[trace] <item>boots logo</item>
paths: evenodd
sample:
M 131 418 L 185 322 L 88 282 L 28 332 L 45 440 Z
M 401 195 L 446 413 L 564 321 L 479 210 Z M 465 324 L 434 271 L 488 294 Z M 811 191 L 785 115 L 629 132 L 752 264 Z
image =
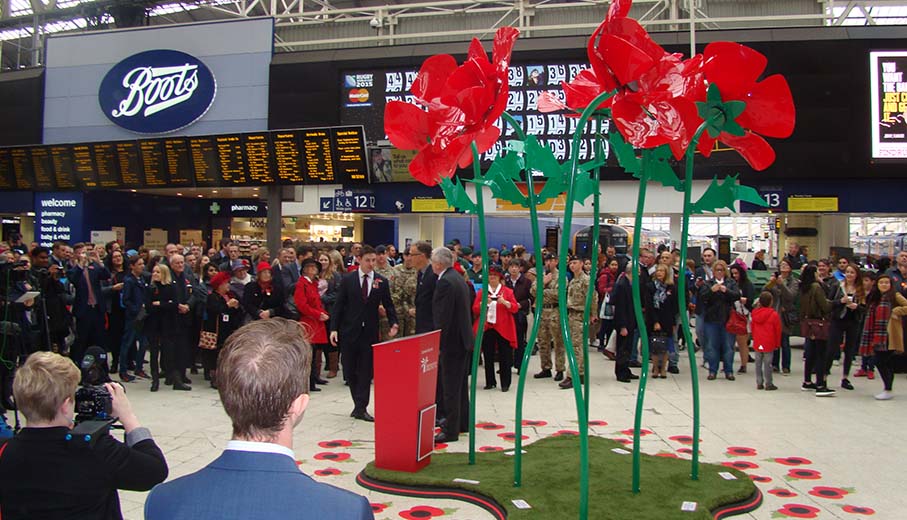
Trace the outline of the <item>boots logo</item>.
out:
M 190 125 L 203 116 L 213 103 L 216 91 L 216 82 L 213 74 L 203 62 L 188 54 L 173 50 L 152 50 L 133 55 L 116 64 L 102 80 L 99 93 L 100 106 L 106 117 L 115 124 L 133 132 L 150 134 L 171 132 Z

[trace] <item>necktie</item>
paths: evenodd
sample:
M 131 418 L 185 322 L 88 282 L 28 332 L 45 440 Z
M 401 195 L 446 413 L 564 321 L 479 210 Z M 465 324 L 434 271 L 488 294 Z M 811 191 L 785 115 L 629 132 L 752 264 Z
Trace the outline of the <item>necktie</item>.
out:
M 364 274 L 363 277 L 361 291 L 362 289 L 362 297 L 363 301 L 367 301 L 369 293 L 369 278 L 368 274 Z
M 88 266 L 87 265 L 83 267 L 83 274 L 86 284 L 88 292 L 88 305 L 94 307 L 97 303 L 94 292 L 92 286 L 88 270 Z

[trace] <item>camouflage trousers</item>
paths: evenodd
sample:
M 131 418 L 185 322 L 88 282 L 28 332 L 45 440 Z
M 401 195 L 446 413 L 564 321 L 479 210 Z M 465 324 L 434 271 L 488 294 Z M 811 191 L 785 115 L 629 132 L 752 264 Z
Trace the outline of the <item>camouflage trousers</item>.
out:
M 542 314 L 538 334 L 539 355 L 541 362 L 541 368 L 544 370 L 552 370 L 551 348 L 552 342 L 554 345 L 555 359 L 555 366 L 556 371 L 561 372 L 565 371 L 566 363 L 566 357 L 562 334 L 561 333 L 559 323 L 559 314 L 557 308 L 541 309 Z
M 573 350 L 577 362 L 578 374 L 582 377 L 584 374 L 583 341 L 583 336 L 585 327 L 582 318 L 583 312 L 568 311 L 568 320 L 570 331 Z

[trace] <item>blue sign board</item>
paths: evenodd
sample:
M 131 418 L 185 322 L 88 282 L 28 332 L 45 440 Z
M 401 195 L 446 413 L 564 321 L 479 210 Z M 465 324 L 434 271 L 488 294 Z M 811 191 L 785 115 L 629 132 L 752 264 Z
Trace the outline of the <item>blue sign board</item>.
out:
M 139 53 L 124 59 L 111 68 L 101 82 L 99 93 L 100 106 L 106 117 L 115 124 L 130 131 L 146 134 L 168 133 L 190 125 L 203 116 L 213 103 L 216 92 L 216 80 L 210 69 L 200 60 L 188 54 L 174 50 L 152 50 Z
M 335 211 L 335 199 L 331 197 L 321 197 L 320 200 L 319 210 L 322 212 L 331 212 Z
M 79 192 L 35 192 L 35 236 L 38 243 L 43 246 L 50 247 L 54 241 L 63 240 L 71 244 L 85 239 L 83 214 L 84 208 L 83 194 Z
M 334 211 L 343 212 L 360 212 L 375 211 L 376 199 L 374 193 L 370 190 L 361 190 L 335 189 L 334 206 Z

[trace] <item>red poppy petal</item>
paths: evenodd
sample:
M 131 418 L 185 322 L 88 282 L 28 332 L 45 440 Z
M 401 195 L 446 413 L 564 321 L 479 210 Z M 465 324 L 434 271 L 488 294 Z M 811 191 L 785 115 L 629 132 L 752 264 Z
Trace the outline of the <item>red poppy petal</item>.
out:
M 409 170 L 414 179 L 426 185 L 431 186 L 437 185 L 442 177 L 448 177 L 452 176 L 456 163 L 452 161 L 446 154 L 439 154 L 430 147 L 426 147 L 419 152 L 412 160 L 409 165 Z
M 624 39 L 610 34 L 604 34 L 598 49 L 605 58 L 608 66 L 621 84 L 628 84 L 639 79 L 642 74 L 654 66 L 655 60 L 641 49 Z
M 752 86 L 763 72 L 767 64 L 767 58 L 755 50 L 740 44 L 732 42 L 713 42 L 708 45 L 704 51 L 705 61 L 703 68 L 708 81 L 717 85 L 721 92 L 723 100 L 734 99 L 742 99 L 745 94 Z
M 632 5 L 632 0 L 612 0 L 612 1 L 607 14 L 607 20 L 613 20 L 617 18 L 623 18 L 628 15 Z
M 468 51 L 467 57 L 467 61 L 475 59 L 476 60 L 488 62 L 487 54 L 484 48 L 481 43 L 477 38 L 473 38 L 470 44 Z
M 566 105 L 573 110 L 583 110 L 598 96 L 607 89 L 598 81 L 596 73 L 590 69 L 585 69 L 578 74 L 570 83 L 562 82 L 562 86 L 566 97 Z M 612 103 L 613 97 L 597 108 L 604 108 L 608 106 Z M 616 87 L 613 87 L 606 90 L 611 90 Z
M 666 53 L 664 49 L 652 39 L 648 32 L 634 19 L 630 18 L 618 18 L 608 22 L 607 27 L 607 33 L 624 40 L 631 45 L 641 50 L 654 61 L 658 61 Z M 609 64 L 610 66 L 610 58 L 606 57 Z
M 484 121 L 485 115 L 489 112 L 495 101 L 494 94 L 494 90 L 483 85 L 459 90 L 455 97 L 457 106 L 463 111 L 465 118 L 465 124 L 470 125 Z
M 649 116 L 638 103 L 618 94 L 619 98 L 614 103 L 612 107 L 612 118 L 619 131 L 629 143 L 638 148 L 653 148 L 671 141 L 659 133 L 659 125 L 657 120 Z
M 388 135 L 389 139 L 395 147 L 405 150 L 418 150 L 428 144 L 437 127 L 432 122 L 429 114 L 417 106 L 412 104 L 399 101 L 391 101 L 386 105 L 384 118 L 385 131 Z
M 508 26 L 500 28 L 496 31 L 493 46 L 493 63 L 498 72 L 506 75 L 509 65 L 511 53 L 514 45 L 520 33 L 518 29 Z
M 757 171 L 762 171 L 771 165 L 775 160 L 776 156 L 774 151 L 770 145 L 760 136 L 751 132 L 746 132 L 744 136 L 734 136 L 723 132 L 719 137 L 722 142 L 733 148 L 749 163 L 751 167 Z
M 473 135 L 478 153 L 483 153 L 492 147 L 496 143 L 502 133 L 499 128 L 495 126 L 490 126 L 481 132 Z M 472 161 L 471 147 L 467 148 L 469 161 L 464 164 L 461 155 L 460 167 L 464 168 L 470 165 Z
M 448 78 L 457 68 L 457 62 L 451 55 L 443 54 L 428 57 L 423 63 L 418 74 L 411 87 L 411 91 L 416 98 L 423 100 L 430 101 L 440 97 Z
M 606 18 L 596 29 L 590 37 L 587 43 L 587 53 L 592 69 L 591 77 L 596 84 L 600 84 L 600 91 L 609 90 L 613 90 L 618 86 L 616 81 L 608 67 L 604 57 L 599 48 L 599 41 L 607 29 L 609 21 Z M 568 106 L 575 107 L 574 106 L 568 102 Z
M 755 85 L 743 100 L 746 104 L 746 109 L 737 120 L 740 125 L 762 135 L 770 137 L 783 138 L 789 137 L 793 132 L 795 124 L 795 108 L 790 89 L 787 82 L 783 76 L 776 74 Z

